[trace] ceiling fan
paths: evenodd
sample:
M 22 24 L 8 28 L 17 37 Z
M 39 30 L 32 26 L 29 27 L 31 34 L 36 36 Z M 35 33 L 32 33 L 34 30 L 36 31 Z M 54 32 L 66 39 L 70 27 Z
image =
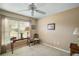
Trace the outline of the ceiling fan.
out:
M 28 9 L 22 10 L 20 10 L 20 12 L 23 11 L 27 11 L 31 10 L 31 15 L 34 16 L 34 12 L 37 12 L 43 14 L 47 14 L 43 11 L 39 10 L 38 9 L 34 3 L 30 3 L 32 4 L 28 5 Z

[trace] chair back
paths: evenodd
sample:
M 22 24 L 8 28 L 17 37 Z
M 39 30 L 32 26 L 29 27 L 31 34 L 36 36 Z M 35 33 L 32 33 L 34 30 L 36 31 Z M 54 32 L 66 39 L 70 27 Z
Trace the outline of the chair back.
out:
M 35 33 L 33 38 L 39 38 L 39 35 L 36 33 Z

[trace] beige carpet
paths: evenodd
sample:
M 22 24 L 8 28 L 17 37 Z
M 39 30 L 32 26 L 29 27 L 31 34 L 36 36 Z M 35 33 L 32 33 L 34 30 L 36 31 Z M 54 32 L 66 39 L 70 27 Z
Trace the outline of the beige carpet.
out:
M 14 54 L 13 54 L 10 52 L 8 52 L 2 55 L 3 56 L 69 56 L 69 54 L 58 50 L 53 48 L 48 47 L 41 44 L 37 45 L 35 45 L 30 47 L 28 46 L 27 46 L 14 50 Z

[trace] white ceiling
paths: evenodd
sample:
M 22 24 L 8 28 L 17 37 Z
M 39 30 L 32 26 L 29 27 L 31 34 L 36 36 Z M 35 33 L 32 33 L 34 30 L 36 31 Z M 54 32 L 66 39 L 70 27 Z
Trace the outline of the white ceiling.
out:
M 36 5 L 38 8 L 38 9 L 43 11 L 47 13 L 45 15 L 38 13 L 35 12 L 34 16 L 32 17 L 38 18 L 42 18 L 47 16 L 53 14 L 67 10 L 72 8 L 79 7 L 79 3 L 36 3 Z M 0 8 L 5 10 L 13 12 L 24 15 L 29 16 L 31 16 L 31 11 L 25 11 L 19 12 L 19 11 L 24 9 L 28 9 L 28 5 L 30 4 L 26 3 L 0 3 Z

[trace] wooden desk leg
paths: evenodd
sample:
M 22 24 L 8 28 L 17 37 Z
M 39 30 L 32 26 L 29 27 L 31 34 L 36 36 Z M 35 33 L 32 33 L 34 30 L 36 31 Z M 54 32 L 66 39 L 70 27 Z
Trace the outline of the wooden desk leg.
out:
M 70 52 L 70 56 L 72 56 L 72 52 Z
M 30 48 L 30 40 L 27 39 L 27 46 L 28 44 Z
M 12 41 L 11 46 L 11 50 L 13 55 L 13 50 L 14 46 L 13 48 L 14 45 Z

